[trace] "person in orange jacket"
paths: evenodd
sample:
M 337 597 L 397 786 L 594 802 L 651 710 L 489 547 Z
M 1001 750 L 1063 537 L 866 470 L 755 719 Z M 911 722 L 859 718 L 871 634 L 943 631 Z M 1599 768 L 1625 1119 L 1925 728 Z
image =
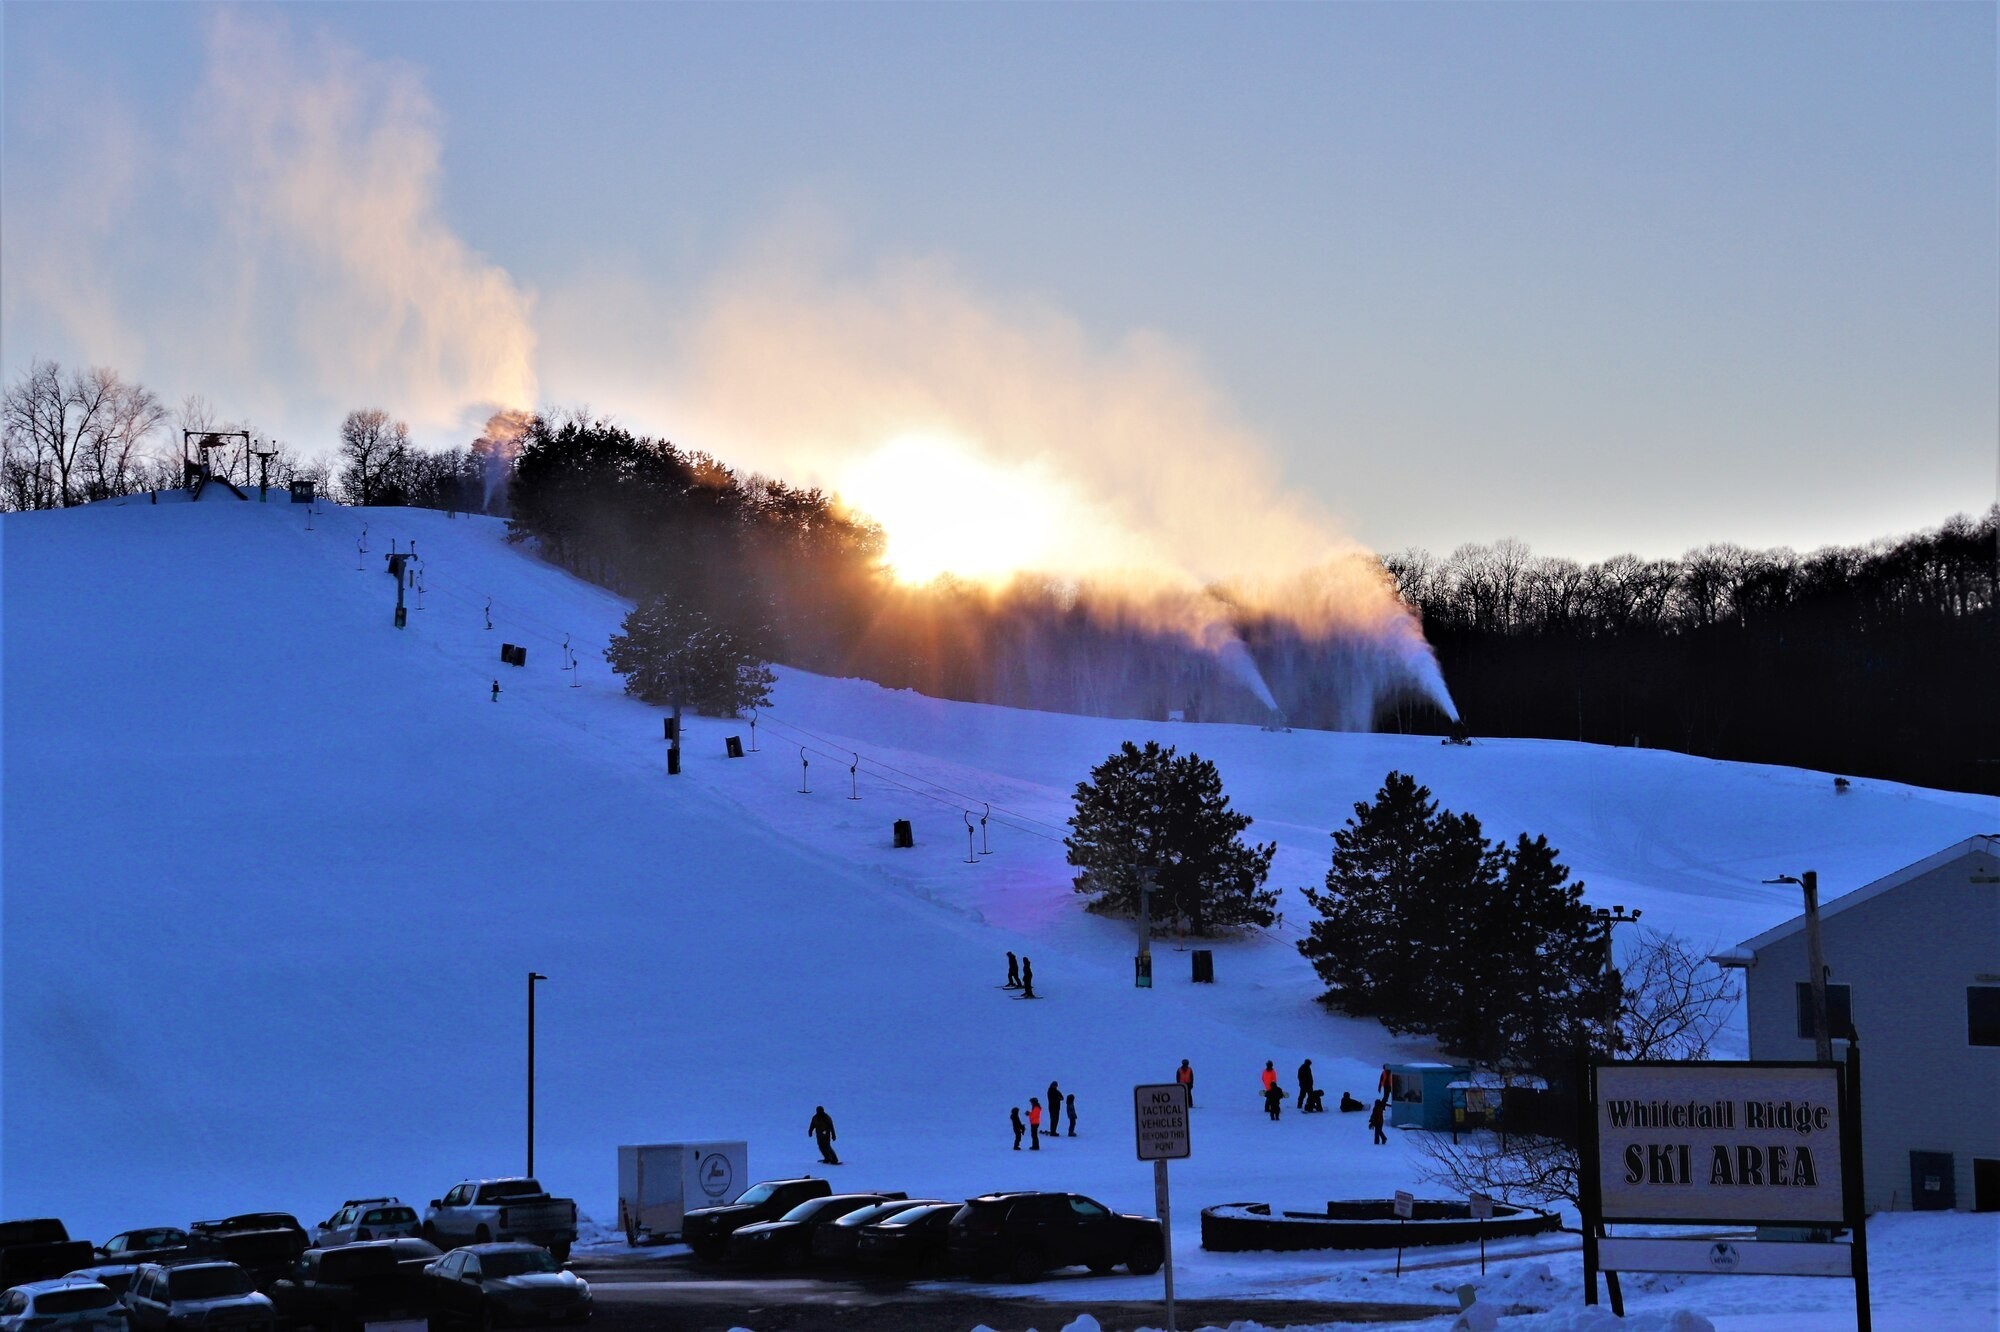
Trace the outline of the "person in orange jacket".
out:
M 1261 1075 L 1261 1087 L 1267 1093 L 1276 1085 L 1278 1078 L 1275 1072 L 1273 1061 L 1267 1060 Z
M 1176 1081 L 1186 1089 L 1187 1105 L 1191 1109 L 1195 1106 L 1192 1097 L 1192 1090 L 1194 1082 L 1194 1075 L 1189 1060 L 1184 1058 L 1175 1074 Z
M 1028 1115 L 1028 1119 L 1031 1141 L 1030 1151 L 1039 1151 L 1040 1126 L 1043 1118 L 1043 1111 L 1039 1098 L 1031 1097 Z

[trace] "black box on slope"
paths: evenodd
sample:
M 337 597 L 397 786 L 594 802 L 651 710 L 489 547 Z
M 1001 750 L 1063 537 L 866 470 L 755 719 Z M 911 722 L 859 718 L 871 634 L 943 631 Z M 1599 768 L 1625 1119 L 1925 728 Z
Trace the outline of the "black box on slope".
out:
M 893 847 L 901 849 L 914 848 L 914 842 L 912 825 L 909 820 L 896 820 L 893 825 Z
M 675 719 L 670 716 L 663 718 L 663 737 L 668 741 L 673 741 L 677 739 Z
M 504 663 L 519 667 L 525 667 L 526 651 L 525 647 L 509 644 L 502 644 L 501 657 Z
M 732 758 L 743 758 L 745 753 L 741 737 L 732 735 L 726 738 L 725 745 L 727 757 Z
M 1192 982 L 1197 983 L 1214 983 L 1213 950 L 1199 949 L 1192 951 Z
M 669 748 L 667 768 L 668 775 L 679 775 L 681 771 L 681 751 L 679 745 L 675 744 Z

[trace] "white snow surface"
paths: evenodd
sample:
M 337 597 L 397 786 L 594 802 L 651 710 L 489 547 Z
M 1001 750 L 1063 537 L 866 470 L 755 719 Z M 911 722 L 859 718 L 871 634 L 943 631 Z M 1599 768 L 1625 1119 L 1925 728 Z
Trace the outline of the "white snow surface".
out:
M 459 1179 L 522 1169 L 525 974 L 540 970 L 536 1173 L 601 1222 L 614 1216 L 617 1144 L 746 1138 L 755 1178 L 820 1172 L 805 1121 L 823 1103 L 839 1125 L 837 1187 L 952 1198 L 1006 1188 L 1069 1188 L 1152 1215 L 1152 1168 L 1133 1159 L 1129 1090 L 1191 1060 L 1197 1072 L 1193 1157 L 1172 1167 L 1178 1293 L 1441 1303 L 1478 1272 L 1476 1250 L 1413 1250 L 1399 1282 L 1389 1255 L 1209 1255 L 1198 1250 L 1200 1206 L 1240 1200 L 1300 1207 L 1427 1186 L 1404 1134 L 1375 1149 L 1359 1115 L 1263 1117 L 1256 1074 L 1272 1058 L 1286 1087 L 1307 1055 L 1329 1097 L 1368 1096 L 1380 1064 L 1436 1052 L 1318 1007 L 1316 978 L 1295 950 L 1337 826 L 1398 767 L 1499 835 L 1546 833 L 1600 904 L 1622 903 L 1705 947 L 1727 947 L 1797 913 L 1795 890 L 1760 881 L 1812 867 L 1832 897 L 2000 822 L 2000 800 L 1866 781 L 1837 796 L 1828 774 L 1556 742 L 1338 734 L 1084 718 L 954 703 L 784 668 L 749 757 L 723 757 L 745 720 L 690 719 L 683 776 L 667 779 L 659 711 L 626 697 L 601 657 L 628 604 L 507 544 L 501 522 L 400 509 L 306 511 L 270 504 L 111 504 L 0 519 L 4 719 L 0 1216 L 61 1215 L 79 1236 L 267 1208 L 317 1221 L 346 1198 L 391 1192 L 420 1205 Z M 1284 922 L 1214 944 L 1217 984 L 1197 987 L 1173 942 L 1156 944 L 1156 989 L 1133 989 L 1131 925 L 1085 914 L 1059 844 L 1074 785 L 1121 741 L 1154 738 L 1213 758 L 1258 840 L 1276 839 Z M 2000 1231 L 1992 1215 L 1896 1215 L 1872 1223 L 1878 1328 L 1994 1328 Z M 1633 1330 L 1698 1313 L 1723 1332 L 1848 1326 L 1849 1283 L 1738 1277 L 1632 1279 Z M 1581 1306 L 1579 1262 L 1566 1237 L 1490 1246 L 1492 1287 L 1523 1332 L 1608 1327 Z M 1076 1096 L 1084 1129 L 1035 1153 L 1010 1151 L 1007 1113 L 1054 1079 Z M 382 552 L 417 541 L 426 593 L 398 632 Z M 1035 1289 L 1068 1300 L 1152 1298 L 1160 1279 L 1067 1277 Z M 1006 949 L 1033 957 L 1038 1002 L 1001 990 Z M 990 851 L 968 863 L 965 818 L 990 802 Z M 891 849 L 892 820 L 914 821 L 916 849 Z M 499 663 L 502 641 L 528 646 L 526 670 Z M 581 661 L 574 678 L 559 669 L 566 635 Z M 851 801 L 844 753 L 865 759 Z

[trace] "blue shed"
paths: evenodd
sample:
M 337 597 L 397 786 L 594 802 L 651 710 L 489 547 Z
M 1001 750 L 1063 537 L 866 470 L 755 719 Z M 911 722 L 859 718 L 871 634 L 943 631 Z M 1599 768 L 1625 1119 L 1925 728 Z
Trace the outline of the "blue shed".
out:
M 1449 1131 L 1452 1127 L 1452 1099 L 1449 1088 L 1453 1081 L 1465 1078 L 1471 1071 L 1469 1066 L 1426 1062 L 1387 1065 L 1392 1084 L 1389 1122 L 1392 1127 Z

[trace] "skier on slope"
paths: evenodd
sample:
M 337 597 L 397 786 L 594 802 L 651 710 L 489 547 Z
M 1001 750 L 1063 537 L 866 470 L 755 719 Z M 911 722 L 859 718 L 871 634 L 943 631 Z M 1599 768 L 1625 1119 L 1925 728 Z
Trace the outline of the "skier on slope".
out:
M 822 1105 L 817 1107 L 808 1127 L 808 1135 L 814 1137 L 821 1153 L 823 1164 L 841 1164 L 832 1145 L 837 1136 L 832 1119 Z

